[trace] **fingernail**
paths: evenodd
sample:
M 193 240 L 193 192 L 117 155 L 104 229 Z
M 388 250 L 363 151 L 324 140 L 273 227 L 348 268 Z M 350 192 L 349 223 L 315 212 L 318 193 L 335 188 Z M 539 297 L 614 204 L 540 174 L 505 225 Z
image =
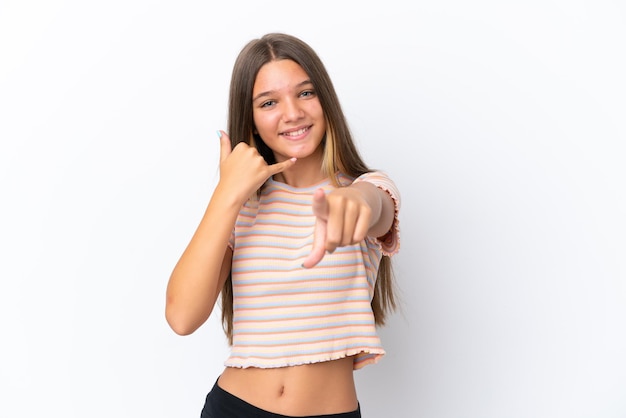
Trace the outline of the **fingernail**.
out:
M 220 137 L 220 140 L 222 136 L 222 132 L 219 130 L 217 130 L 217 133 L 219 139 Z
M 293 162 L 296 162 L 297 160 L 297 158 L 295 157 L 293 157 L 289 159 Z

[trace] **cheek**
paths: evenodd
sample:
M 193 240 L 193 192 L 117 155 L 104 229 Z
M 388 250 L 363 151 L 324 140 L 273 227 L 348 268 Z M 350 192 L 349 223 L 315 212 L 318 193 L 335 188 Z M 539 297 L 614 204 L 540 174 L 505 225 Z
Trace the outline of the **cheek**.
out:
M 276 124 L 276 119 L 273 115 L 269 114 L 253 114 L 253 121 L 256 129 L 260 131 L 273 128 Z
M 312 115 L 320 122 L 323 122 L 325 125 L 325 118 L 323 110 L 319 104 L 318 102 L 317 105 L 313 106 L 312 107 L 309 112 Z
M 257 125 L 258 127 L 260 123 L 260 118 L 258 117 L 256 112 L 253 112 L 253 124 L 256 130 Z

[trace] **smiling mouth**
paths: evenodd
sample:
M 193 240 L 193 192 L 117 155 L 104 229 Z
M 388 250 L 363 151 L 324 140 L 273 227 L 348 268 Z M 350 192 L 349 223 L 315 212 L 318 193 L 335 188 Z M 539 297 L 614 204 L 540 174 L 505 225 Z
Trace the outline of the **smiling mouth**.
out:
M 306 127 L 302 128 L 295 131 L 285 132 L 282 133 L 283 136 L 292 137 L 296 137 L 301 135 L 308 131 L 310 129 L 310 125 Z

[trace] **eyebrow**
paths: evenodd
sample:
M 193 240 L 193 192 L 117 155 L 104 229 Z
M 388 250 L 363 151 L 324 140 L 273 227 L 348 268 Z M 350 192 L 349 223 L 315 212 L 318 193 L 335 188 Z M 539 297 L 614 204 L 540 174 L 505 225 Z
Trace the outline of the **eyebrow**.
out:
M 254 102 L 263 97 L 267 96 L 271 96 L 275 91 L 271 90 L 269 91 L 262 92 L 253 97 L 252 101 Z M 299 88 L 304 86 L 307 85 L 312 85 L 313 83 L 308 79 L 296 84 L 294 88 Z

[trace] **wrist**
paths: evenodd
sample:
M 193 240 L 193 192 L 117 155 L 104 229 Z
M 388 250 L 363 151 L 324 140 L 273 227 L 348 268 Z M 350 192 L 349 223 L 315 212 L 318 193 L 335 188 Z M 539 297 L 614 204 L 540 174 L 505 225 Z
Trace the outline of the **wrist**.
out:
M 249 198 L 249 196 L 245 196 L 240 192 L 238 193 L 233 187 L 220 183 L 218 183 L 214 190 L 211 200 L 213 202 L 218 202 L 222 205 L 238 211 L 241 207 Z

